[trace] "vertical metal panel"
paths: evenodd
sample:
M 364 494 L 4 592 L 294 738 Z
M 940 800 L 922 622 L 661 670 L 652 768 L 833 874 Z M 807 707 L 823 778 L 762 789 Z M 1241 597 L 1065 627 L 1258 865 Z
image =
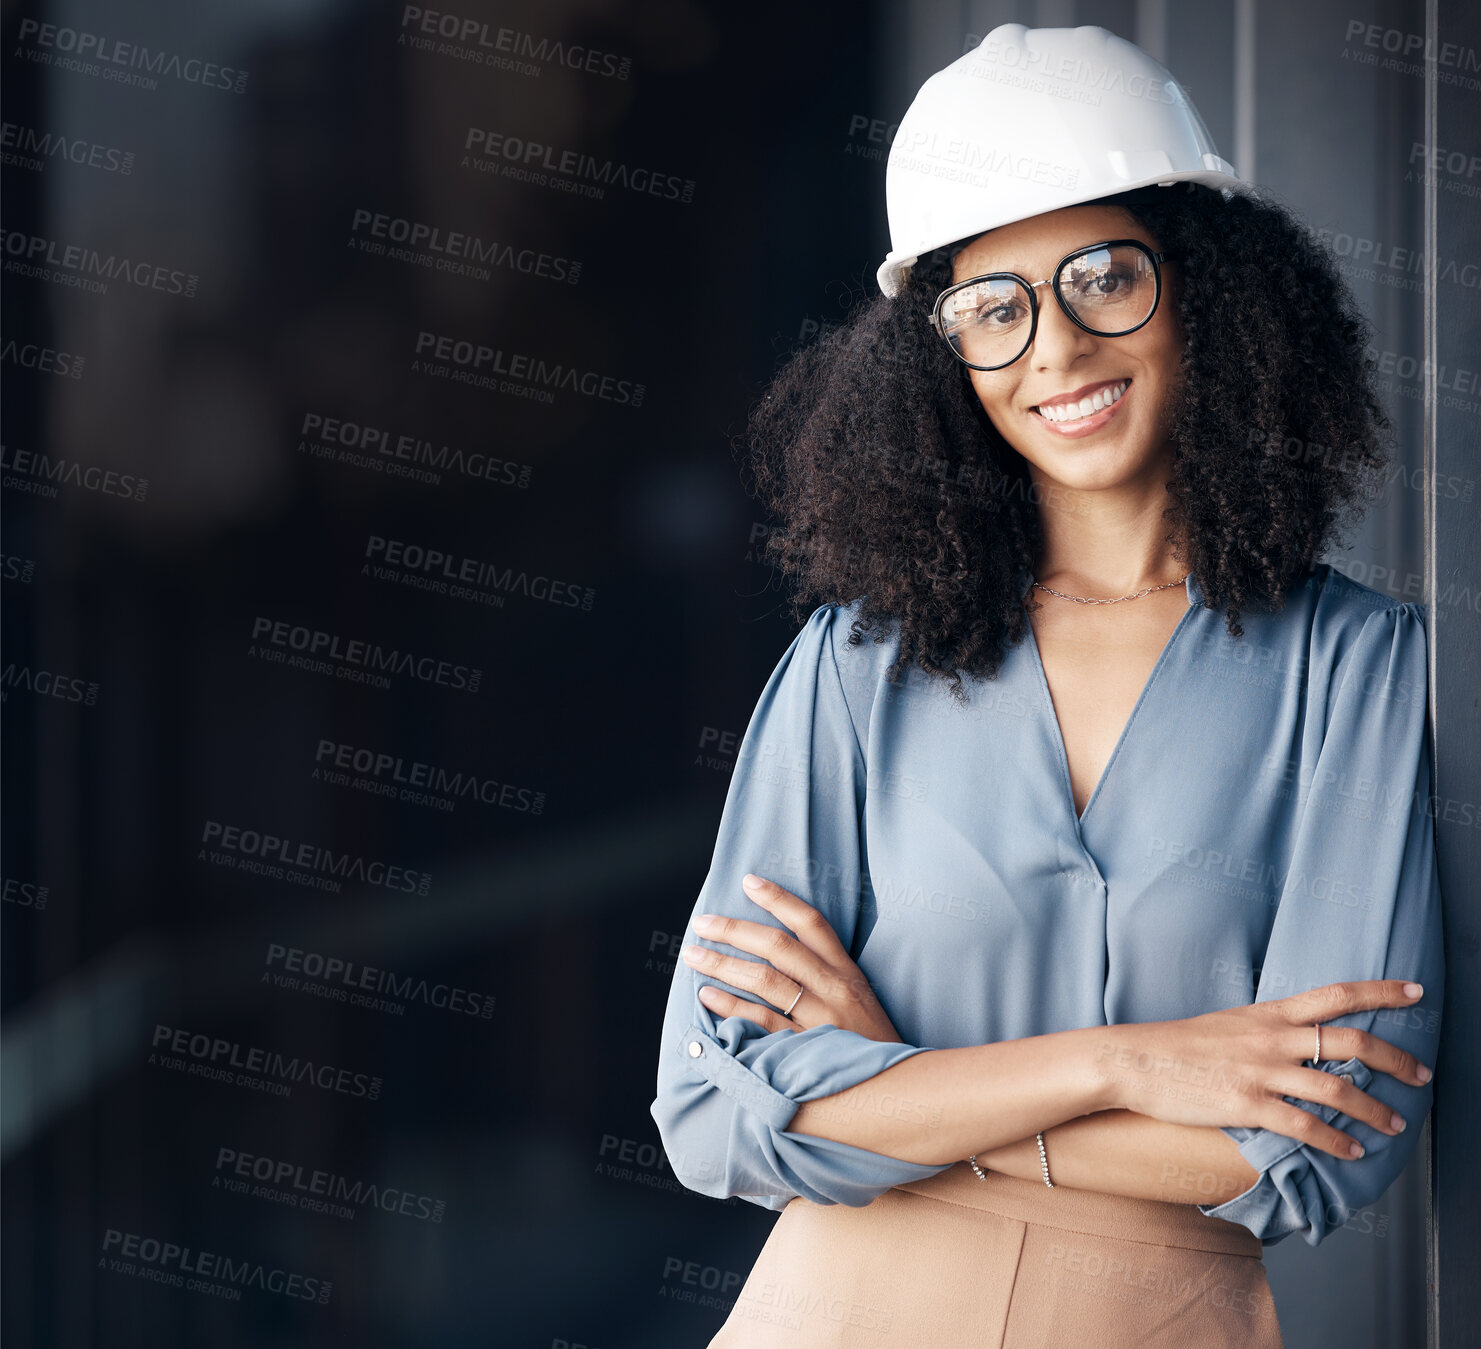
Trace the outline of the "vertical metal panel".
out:
M 1076 0 L 1036 0 L 1034 27 L 1073 27 L 1080 21 L 1076 16 Z
M 1432 1124 L 1430 1265 L 1432 1312 L 1429 1343 L 1439 1349 L 1473 1345 L 1481 1315 L 1481 1287 L 1474 1274 L 1481 1256 L 1481 1221 L 1476 1202 L 1481 1165 L 1476 1152 L 1478 1025 L 1476 1011 L 1481 949 L 1477 939 L 1477 876 L 1481 871 L 1481 737 L 1478 733 L 1477 674 L 1481 661 L 1481 533 L 1477 527 L 1477 503 L 1449 490 L 1451 482 L 1472 482 L 1481 462 L 1481 391 L 1474 375 L 1462 376 L 1481 350 L 1481 208 L 1471 195 L 1479 175 L 1456 173 L 1435 152 L 1464 155 L 1464 168 L 1481 152 L 1481 12 L 1466 0 L 1428 0 L 1426 7 L 1426 144 L 1432 157 L 1426 182 L 1425 447 L 1430 489 L 1427 597 L 1432 623 L 1431 707 L 1436 731 L 1435 816 L 1446 924 L 1447 991 Z
M 1235 94 L 1235 129 L 1233 147 L 1233 160 L 1242 176 L 1253 181 L 1260 181 L 1256 157 L 1256 78 L 1257 48 L 1255 0 L 1235 0 L 1234 74 Z
M 1422 1140 L 1427 1176 L 1426 1272 L 1427 1278 L 1427 1349 L 1437 1349 L 1441 1343 L 1441 1319 L 1439 1315 L 1439 1206 L 1436 1199 L 1436 1121 L 1444 1111 L 1446 1094 L 1437 1076 L 1436 1100 Z M 1423 337 L 1425 354 L 1423 444 L 1427 483 L 1433 484 L 1437 461 L 1436 428 L 1437 380 L 1432 356 L 1436 351 L 1436 289 L 1432 281 L 1424 290 Z M 1428 612 L 1433 615 L 1437 572 L 1437 517 L 1433 490 L 1425 494 L 1425 590 Z M 1447 979 L 1456 968 L 1456 958 L 1450 947 L 1452 900 L 1443 886 L 1446 877 L 1448 842 L 1436 837 L 1442 883 L 1442 900 L 1446 909 Z M 1423 246 L 1427 257 L 1435 256 L 1437 195 L 1435 183 L 1429 184 L 1424 195 Z M 1424 112 L 1424 143 L 1435 144 L 1437 137 L 1437 81 L 1432 67 L 1426 80 Z M 1437 728 L 1438 669 L 1433 658 L 1440 648 L 1436 635 L 1432 634 L 1428 695 L 1431 733 Z M 1426 0 L 1425 41 L 1434 42 L 1438 26 L 1438 0 Z M 1431 777 L 1439 779 L 1438 744 Z M 1448 1027 L 1446 1050 L 1455 1030 Z
M 1167 36 L 1167 0 L 1137 0 L 1136 9 L 1134 42 L 1156 59 L 1166 64 Z

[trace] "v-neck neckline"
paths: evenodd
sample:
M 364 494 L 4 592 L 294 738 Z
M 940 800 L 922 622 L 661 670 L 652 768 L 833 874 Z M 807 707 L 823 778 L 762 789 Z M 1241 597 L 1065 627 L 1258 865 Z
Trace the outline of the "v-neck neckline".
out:
M 1031 618 L 1026 615 L 1027 638 L 1044 697 L 1048 720 L 1058 753 L 1066 803 L 1078 833 L 1083 830 L 1085 820 L 1096 803 L 1142 706 L 1177 640 L 1196 608 L 1201 607 L 1202 594 L 1191 573 L 1184 582 L 1188 605 L 1166 640 L 1125 721 L 1083 810 L 1076 810 L 1066 746 Z M 1024 573 L 1024 590 L 1033 579 L 1031 573 Z

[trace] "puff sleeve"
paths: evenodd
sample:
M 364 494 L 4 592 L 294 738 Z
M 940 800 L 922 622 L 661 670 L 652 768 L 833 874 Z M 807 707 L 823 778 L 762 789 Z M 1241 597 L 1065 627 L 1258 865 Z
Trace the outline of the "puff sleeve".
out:
M 1288 996 L 1330 983 L 1383 978 L 1416 980 L 1425 986 L 1420 1002 L 1410 1007 L 1352 1013 L 1323 1024 L 1357 1026 L 1435 1066 L 1444 988 L 1440 896 L 1430 809 L 1426 636 L 1421 609 L 1406 602 L 1368 615 L 1328 693 L 1328 719 L 1314 766 L 1302 763 L 1289 784 L 1301 797 L 1299 822 L 1261 970 L 1256 1002 Z M 1202 1212 L 1244 1225 L 1268 1245 L 1298 1231 L 1313 1246 L 1388 1189 L 1413 1153 L 1433 1097 L 1433 1083 L 1416 1088 L 1354 1060 L 1320 1064 L 1396 1110 L 1407 1121 L 1407 1129 L 1392 1138 L 1329 1107 L 1299 1100 L 1292 1102 L 1354 1137 L 1367 1150 L 1360 1160 L 1341 1159 L 1265 1129 L 1225 1127 L 1260 1178 L 1245 1192 L 1219 1206 L 1200 1206 Z
M 671 984 L 661 1035 L 656 1097 L 649 1107 L 675 1174 L 688 1188 L 715 1198 L 737 1196 L 775 1211 L 799 1195 L 814 1203 L 864 1206 L 893 1186 L 937 1174 L 947 1166 L 912 1163 L 820 1137 L 787 1132 L 799 1104 L 862 1083 L 925 1047 L 875 1041 L 833 1025 L 769 1032 L 737 1014 L 719 1019 L 695 996 L 701 984 L 714 984 L 754 1001 L 755 994 L 693 969 L 680 958 Z M 764 687 L 738 751 L 710 867 L 684 932 L 684 941 L 750 959 L 757 958 L 696 935 L 692 916 L 711 912 L 779 926 L 778 920 L 745 896 L 740 880 L 748 870 L 774 880 L 820 910 L 846 949 L 853 950 L 866 872 L 864 846 L 865 758 L 838 672 L 833 643 L 837 604 L 818 607 L 790 644 Z

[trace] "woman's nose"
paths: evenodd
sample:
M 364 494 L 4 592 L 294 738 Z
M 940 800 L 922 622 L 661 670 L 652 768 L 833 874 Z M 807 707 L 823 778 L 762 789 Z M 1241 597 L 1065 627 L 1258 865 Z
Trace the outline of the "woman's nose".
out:
M 1072 321 L 1063 311 L 1046 283 L 1040 283 L 1042 289 L 1035 335 L 1027 356 L 1036 368 L 1053 369 L 1064 369 L 1075 359 L 1093 350 L 1097 340 L 1096 336 Z

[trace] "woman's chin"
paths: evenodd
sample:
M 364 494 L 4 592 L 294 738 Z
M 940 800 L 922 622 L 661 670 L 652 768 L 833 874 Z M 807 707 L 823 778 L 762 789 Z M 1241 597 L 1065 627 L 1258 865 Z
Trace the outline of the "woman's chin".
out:
M 1038 446 L 1032 454 L 1020 453 L 1042 482 L 1063 490 L 1078 491 L 1104 491 L 1152 484 L 1160 488 L 1167 478 L 1171 467 L 1166 458 L 1146 451 L 1130 452 L 1123 446 L 1097 446 L 1068 442 L 1062 450 L 1046 453 Z

